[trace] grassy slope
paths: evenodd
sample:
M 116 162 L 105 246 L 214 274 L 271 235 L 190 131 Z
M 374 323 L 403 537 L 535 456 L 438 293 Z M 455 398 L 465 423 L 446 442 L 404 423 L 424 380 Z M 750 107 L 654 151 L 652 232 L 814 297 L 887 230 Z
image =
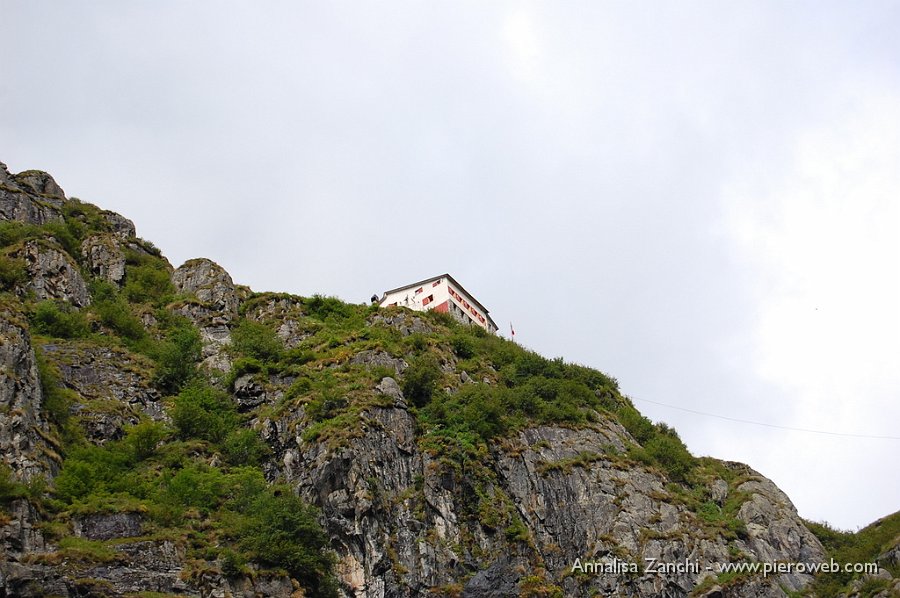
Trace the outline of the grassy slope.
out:
M 740 495 L 720 509 L 706 495 L 710 480 L 734 475 L 716 461 L 691 457 L 673 429 L 646 420 L 619 391 L 615 380 L 596 370 L 540 356 L 503 339 L 432 312 L 422 315 L 428 330 L 405 336 L 392 326 L 377 324 L 378 316 L 402 316 L 404 312 L 347 304 L 332 298 L 258 294 L 241 304 L 241 317 L 233 329 L 234 370 L 222 381 L 196 371 L 200 337 L 191 324 L 166 307 L 195 299 L 175 296 L 165 261 L 151 245 L 135 240 L 148 251 L 129 251 L 126 280 L 122 288 L 89 277 L 94 304 L 81 312 L 53 302 L 22 301 L 34 335 L 116 347 L 150 358 L 146 376 L 166 396 L 173 425 L 144 421 L 127 429 L 124 439 L 98 447 L 87 443 L 69 407 L 84 400 L 62 386 L 52 364 L 42 359 L 42 382 L 48 396 L 46 407 L 65 460 L 62 472 L 48 492 L 16 485 L 0 474 L 0 502 L 29 495 L 46 513 L 45 533 L 60 540 L 62 555 L 83 563 L 111 558 L 106 543 L 71 538 L 71 519 L 83 513 L 129 511 L 143 514 L 147 538 L 168 538 L 181 543 L 198 574 L 212 565 L 232 575 L 246 570 L 249 563 L 288 571 L 314 595 L 332 594 L 331 560 L 314 512 L 284 489 L 266 483 L 258 466 L 268 455 L 268 449 L 246 425 L 251 416 L 272 417 L 302 411 L 305 441 L 340 445 L 358 433 L 365 409 L 391 403 L 371 390 L 384 376 L 397 376 L 420 426 L 419 445 L 451 466 L 462 458 L 481 463 L 489 445 L 529 425 L 589 426 L 599 417 L 617 419 L 637 441 L 622 458 L 658 469 L 670 478 L 673 497 L 694 510 L 708 533 L 735 537 L 746 532 L 736 516 Z M 3 301 L 21 303 L 9 291 L 22 280 L 22 265 L 4 256 L 29 237 L 55 242 L 79 263 L 81 240 L 107 227 L 97 207 L 71 201 L 64 210 L 65 222 L 43 227 L 0 222 L 0 291 Z M 809 524 L 838 561 L 870 560 L 898 535 L 896 515 L 852 535 Z M 261 406 L 253 414 L 238 414 L 227 390 L 238 377 L 249 373 L 263 386 L 284 386 L 281 401 Z M 504 529 L 511 542 L 525 532 L 502 499 L 492 495 L 474 509 L 472 516 Z M 406 360 L 411 367 L 400 377 L 392 369 L 351 365 L 349 358 L 368 349 Z M 273 331 L 283 318 L 295 319 L 304 338 L 288 350 Z M 819 595 L 833 595 L 853 580 L 845 577 L 823 578 L 816 585 Z M 304 542 L 281 542 L 287 530 L 303 530 Z M 585 454 L 581 460 L 556 467 L 587 466 L 595 456 Z M 477 383 L 460 384 L 459 375 L 463 370 Z M 154 324 L 147 328 L 139 316 L 151 314 Z M 276 553 L 269 549 L 275 544 L 285 547 Z

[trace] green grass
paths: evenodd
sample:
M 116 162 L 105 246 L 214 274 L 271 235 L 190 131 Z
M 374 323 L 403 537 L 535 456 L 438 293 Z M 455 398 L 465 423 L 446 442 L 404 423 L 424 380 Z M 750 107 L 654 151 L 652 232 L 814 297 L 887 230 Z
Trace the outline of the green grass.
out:
M 342 447 L 378 425 L 371 413 L 394 403 L 373 390 L 386 375 L 399 381 L 415 421 L 416 443 L 442 475 L 453 475 L 462 522 L 475 523 L 511 545 L 530 542 L 529 534 L 490 466 L 492 449 L 528 426 L 593 427 L 601 417 L 619 421 L 634 440 L 626 454 L 615 456 L 616 462 L 655 468 L 669 477 L 668 497 L 695 511 L 700 531 L 736 539 L 747 534 L 736 514 L 747 495 L 737 491 L 738 473 L 691 456 L 673 429 L 643 417 L 619 390 L 617 380 L 602 372 L 558 358 L 548 359 L 477 327 L 463 326 L 444 314 L 358 305 L 319 295 L 307 298 L 269 293 L 250 295 L 239 307 L 240 316 L 231 324 L 233 369 L 219 380 L 197 371 L 201 345 L 197 328 L 171 312 L 175 297 L 168 264 L 151 244 L 135 239 L 138 249 L 126 251 L 126 275 L 122 289 L 106 281 L 90 280 L 91 307 L 77 311 L 58 303 L 25 301 L 33 334 L 120 346 L 153 360 L 152 382 L 165 398 L 171 425 L 145 421 L 128 428 L 123 439 L 93 447 L 71 430 L 79 421 L 69 413 L 71 405 L 85 402 L 65 389 L 52 367 L 41 365 L 45 412 L 53 425 L 66 458 L 45 505 L 52 525 L 62 528 L 75 513 L 135 511 L 143 514 L 149 535 L 174 539 L 197 563 L 218 560 L 228 576 L 247 574 L 249 563 L 289 572 L 305 586 L 308 595 L 333 595 L 332 559 L 315 510 L 296 498 L 290 488 L 267 483 L 258 467 L 270 457 L 270 449 L 249 425 L 252 420 L 287 418 L 303 442 Z M 109 228 L 98 208 L 77 202 L 64 206 L 64 222 L 41 227 L 0 222 L 0 247 L 9 248 L 28 239 L 53 239 L 79 261 L 81 240 Z M 238 377 L 248 374 L 265 387 L 268 396 L 282 397 L 240 414 L 229 391 Z M 823 528 L 835 551 L 868 553 L 885 543 L 888 532 L 872 532 L 851 539 Z M 568 473 L 614 456 L 584 452 L 567 459 L 541 465 L 542 473 Z M 402 375 L 390 368 L 349 364 L 360 351 L 375 351 L 410 364 Z M 66 539 L 66 551 L 80 559 L 110 559 L 107 545 Z M 0 292 L 23 282 L 24 264 L 0 255 Z M 0 471 L 0 503 L 24 496 L 30 491 Z M 711 500 L 707 486 L 717 477 L 729 482 L 729 495 L 721 506 Z M 415 509 L 425 509 L 420 483 L 404 497 L 381 496 L 383 502 L 409 500 Z M 275 332 L 284 320 L 293 319 L 298 336 L 288 348 Z M 399 317 L 419 331 L 410 335 L 379 316 Z M 472 538 L 462 539 L 475 555 L 480 550 Z M 848 580 L 821 581 L 825 590 Z M 472 381 L 460 382 L 463 369 Z M 541 588 L 537 576 L 528 587 Z
M 0 253 L 0 291 L 12 291 L 18 286 L 24 284 L 28 279 L 28 274 L 24 260 L 17 258 L 13 258 Z
M 826 549 L 830 557 L 839 563 L 862 563 L 873 562 L 881 555 L 900 541 L 900 511 L 881 519 L 856 532 L 843 531 L 836 529 L 825 523 L 805 522 L 807 527 L 814 533 Z M 818 575 L 814 585 L 815 595 L 825 597 L 837 596 L 847 592 L 853 581 L 858 578 L 859 574 L 839 572 Z M 882 562 L 881 566 L 888 570 L 895 578 L 900 577 L 900 565 Z M 877 582 L 867 582 L 872 593 L 862 595 L 872 595 L 877 588 Z
M 90 562 L 95 563 L 108 563 L 116 560 L 119 555 L 107 545 L 102 542 L 74 536 L 69 536 L 62 538 L 59 542 L 59 552 L 64 558 Z
M 265 567 L 285 570 L 302 583 L 310 596 L 330 596 L 335 594 L 331 571 L 333 563 L 326 536 L 319 526 L 317 511 L 292 494 L 291 488 L 268 484 L 256 467 L 208 464 L 209 456 L 218 448 L 203 439 L 177 440 L 162 425 L 148 422 L 129 429 L 125 438 L 102 446 L 83 445 L 72 449 L 55 481 L 50 507 L 60 514 L 135 511 L 144 513 L 148 520 L 148 532 L 180 539 L 188 548 L 187 557 L 210 559 L 225 553 L 232 561 L 255 562 Z M 63 538 L 59 543 L 67 556 L 95 562 L 108 562 L 110 553 L 104 544 L 76 538 Z
M 84 338 L 90 335 L 91 331 L 90 322 L 83 312 L 76 309 L 64 301 L 42 301 L 36 305 L 30 320 L 32 330 L 45 335 L 58 338 L 71 339 Z

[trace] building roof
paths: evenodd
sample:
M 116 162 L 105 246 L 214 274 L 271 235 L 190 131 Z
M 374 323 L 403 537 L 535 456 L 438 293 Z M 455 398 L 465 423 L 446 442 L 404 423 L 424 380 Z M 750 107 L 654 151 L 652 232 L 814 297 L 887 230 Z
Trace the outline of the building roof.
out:
M 388 295 L 407 289 L 424 285 L 435 281 L 442 278 L 446 278 L 452 282 L 458 288 L 468 296 L 484 313 L 486 317 L 495 328 L 500 329 L 490 316 L 487 308 L 482 304 L 455 279 L 447 273 L 434 276 L 424 280 L 402 286 L 391 290 L 385 291 L 380 301 L 384 301 Z

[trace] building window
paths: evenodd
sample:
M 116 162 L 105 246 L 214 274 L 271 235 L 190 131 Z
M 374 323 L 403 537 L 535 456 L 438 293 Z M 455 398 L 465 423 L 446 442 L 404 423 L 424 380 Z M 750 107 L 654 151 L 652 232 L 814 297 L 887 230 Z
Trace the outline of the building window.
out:
M 433 294 L 423 299 L 422 303 L 423 307 L 433 302 L 434 298 Z

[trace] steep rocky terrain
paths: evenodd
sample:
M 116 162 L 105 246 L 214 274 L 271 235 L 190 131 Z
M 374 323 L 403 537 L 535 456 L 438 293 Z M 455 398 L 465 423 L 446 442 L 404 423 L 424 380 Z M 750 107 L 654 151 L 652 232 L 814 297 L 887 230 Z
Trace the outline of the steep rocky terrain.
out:
M 642 418 L 609 376 L 595 370 L 541 357 L 440 315 L 346 304 L 331 298 L 259 293 L 235 285 L 227 271 L 208 259 L 194 259 L 175 269 L 124 217 L 71 198 L 43 171 L 10 174 L 0 163 L 0 437 L 4 465 L 0 472 L 0 596 L 562 596 L 808 596 L 827 586 L 807 574 L 734 574 L 705 569 L 725 562 L 825 562 L 830 555 L 775 484 L 743 464 L 691 457 L 673 430 Z M 890 521 L 873 542 L 882 567 L 876 576 L 839 579 L 827 591 L 889 596 L 899 591 L 897 538 Z M 668 571 L 647 571 L 648 558 L 674 566 Z M 842 539 L 816 528 L 829 546 Z

